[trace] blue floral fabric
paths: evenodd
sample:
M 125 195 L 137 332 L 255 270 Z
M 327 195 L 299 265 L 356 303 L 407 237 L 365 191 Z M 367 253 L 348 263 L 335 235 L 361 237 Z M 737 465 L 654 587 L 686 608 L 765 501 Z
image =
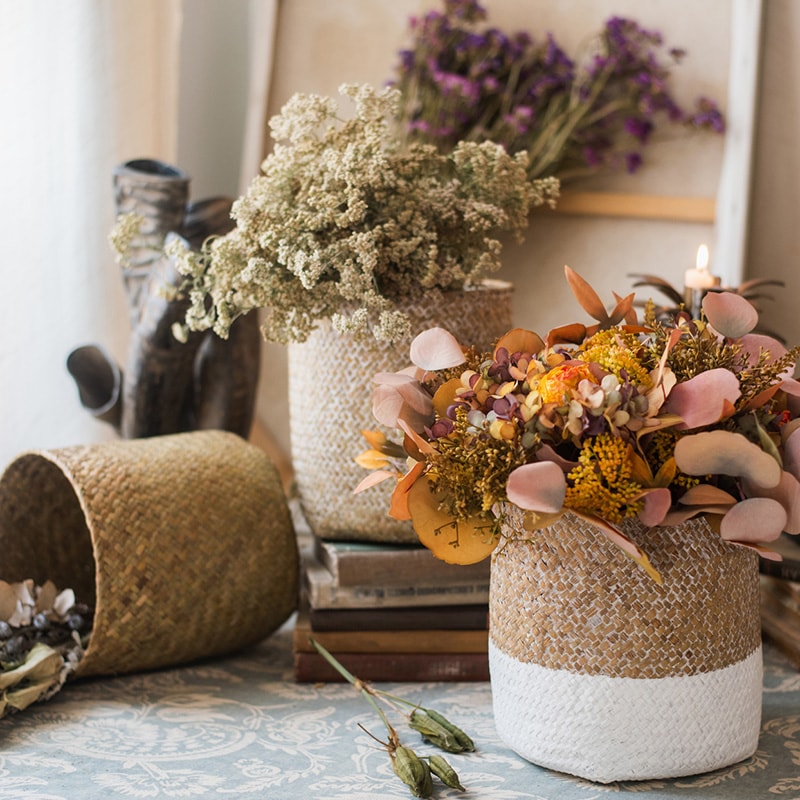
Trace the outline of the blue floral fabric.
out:
M 358 725 L 385 739 L 375 712 L 346 684 L 296 684 L 292 677 L 291 623 L 256 648 L 236 656 L 186 667 L 108 679 L 86 680 L 67 685 L 55 698 L 0 721 L 0 800 L 172 799 L 181 798 L 384 800 L 412 796 L 392 772 L 388 756 Z M 489 683 L 381 684 L 382 688 L 443 712 L 476 739 L 477 752 L 449 757 L 467 790 L 465 794 L 438 784 L 436 797 L 488 800 L 598 800 L 629 794 L 648 800 L 800 798 L 800 671 L 769 646 L 766 650 L 763 727 L 758 753 L 742 763 L 713 773 L 681 779 L 599 785 L 542 769 L 519 758 L 499 741 L 494 729 Z M 402 740 L 420 753 L 435 752 L 397 720 Z

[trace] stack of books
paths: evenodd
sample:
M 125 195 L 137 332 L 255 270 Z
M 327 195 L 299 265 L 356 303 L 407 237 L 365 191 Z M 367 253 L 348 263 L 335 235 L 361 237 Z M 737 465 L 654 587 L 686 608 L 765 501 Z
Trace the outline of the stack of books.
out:
M 761 602 L 761 612 L 762 632 L 765 639 L 771 642 L 783 652 L 800 668 L 800 543 L 797 536 L 783 534 L 777 542 L 770 543 L 769 547 L 783 554 L 783 561 L 778 562 L 764 559 L 760 560 Z
M 320 643 L 359 679 L 370 681 L 488 681 L 488 622 L 489 560 L 470 566 L 452 566 L 437 559 L 423 546 L 322 540 L 311 533 L 301 545 L 303 572 L 303 596 L 295 627 L 293 643 L 295 680 L 299 682 L 335 681 L 343 679 L 312 646 L 311 638 Z

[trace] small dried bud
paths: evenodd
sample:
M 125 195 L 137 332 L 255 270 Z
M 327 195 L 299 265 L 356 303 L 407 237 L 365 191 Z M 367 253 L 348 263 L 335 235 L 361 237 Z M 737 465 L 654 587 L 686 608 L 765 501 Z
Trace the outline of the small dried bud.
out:
M 413 750 L 404 746 L 398 746 L 391 755 L 393 768 L 398 777 L 408 786 L 415 797 L 428 798 L 433 795 L 433 785 L 430 766 L 419 758 Z
M 465 791 L 465 787 L 460 782 L 458 775 L 452 767 L 443 756 L 438 755 L 434 755 L 429 758 L 429 764 L 431 772 L 437 776 L 447 786 L 461 791 Z

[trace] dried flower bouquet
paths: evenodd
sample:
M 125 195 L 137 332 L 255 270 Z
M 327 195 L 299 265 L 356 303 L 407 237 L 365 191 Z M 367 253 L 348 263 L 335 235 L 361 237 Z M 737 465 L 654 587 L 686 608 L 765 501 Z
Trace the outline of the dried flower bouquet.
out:
M 383 373 L 375 377 L 374 412 L 377 421 L 403 432 L 402 444 L 389 441 L 380 433 L 366 432 L 372 448 L 359 458 L 361 465 L 374 470 L 359 486 L 359 491 L 390 477 L 398 479 L 389 514 L 412 520 L 420 540 L 446 561 L 468 563 L 488 556 L 501 540 L 499 523 L 507 502 L 525 510 L 527 531 L 543 528 L 568 511 L 591 522 L 659 581 L 644 549 L 627 538 L 619 523 L 634 516 L 647 526 L 672 525 L 702 513 L 725 541 L 757 549 L 769 558 L 780 558 L 763 546 L 784 531 L 800 534 L 800 383 L 792 377 L 800 346 L 788 350 L 774 338 L 752 333 L 759 319 L 756 310 L 744 297 L 728 291 L 707 293 L 699 320 L 680 310 L 669 323 L 657 318 L 652 303 L 647 304 L 641 324 L 633 306 L 634 294 L 619 299 L 610 314 L 592 288 L 567 266 L 566 275 L 575 296 L 597 324 L 572 323 L 550 331 L 546 338 L 519 328 L 504 335 L 490 354 L 464 348 L 446 331 L 434 328 L 419 335 L 411 346 L 412 367 L 400 373 Z
M 538 41 L 525 32 L 507 33 L 487 23 L 487 10 L 475 0 L 444 0 L 442 11 L 433 10 L 410 20 L 410 46 L 402 50 L 392 83 L 401 91 L 400 115 L 404 133 L 410 140 L 432 143 L 446 153 L 460 141 L 492 141 L 502 144 L 510 153 L 525 152 L 529 154 L 529 173 L 532 177 L 555 176 L 564 182 L 600 171 L 624 169 L 632 173 L 642 165 L 644 147 L 668 124 L 682 130 L 724 132 L 724 119 L 713 99 L 699 97 L 692 112 L 680 107 L 670 88 L 671 71 L 686 53 L 678 48 L 666 48 L 661 33 L 645 29 L 632 19 L 611 17 L 583 53 L 571 59 L 550 34 Z

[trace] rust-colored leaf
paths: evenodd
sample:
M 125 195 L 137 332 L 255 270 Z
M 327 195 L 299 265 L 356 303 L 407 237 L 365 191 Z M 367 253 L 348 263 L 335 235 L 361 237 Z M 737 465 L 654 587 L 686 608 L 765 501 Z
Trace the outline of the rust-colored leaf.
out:
M 636 325 L 638 321 L 633 303 L 636 294 L 632 293 L 622 298 L 614 292 L 614 297 L 617 302 L 609 317 L 609 324 L 616 325 L 624 320 L 630 325 Z
M 585 311 L 595 319 L 602 323 L 607 323 L 609 318 L 604 305 L 602 301 L 590 284 L 577 273 L 568 266 L 566 264 L 564 268 L 567 280 L 572 291 L 578 302 Z
M 581 344 L 587 336 L 588 332 L 585 325 L 578 323 L 572 323 L 551 329 L 547 335 L 547 345 L 552 346 L 558 344 Z

